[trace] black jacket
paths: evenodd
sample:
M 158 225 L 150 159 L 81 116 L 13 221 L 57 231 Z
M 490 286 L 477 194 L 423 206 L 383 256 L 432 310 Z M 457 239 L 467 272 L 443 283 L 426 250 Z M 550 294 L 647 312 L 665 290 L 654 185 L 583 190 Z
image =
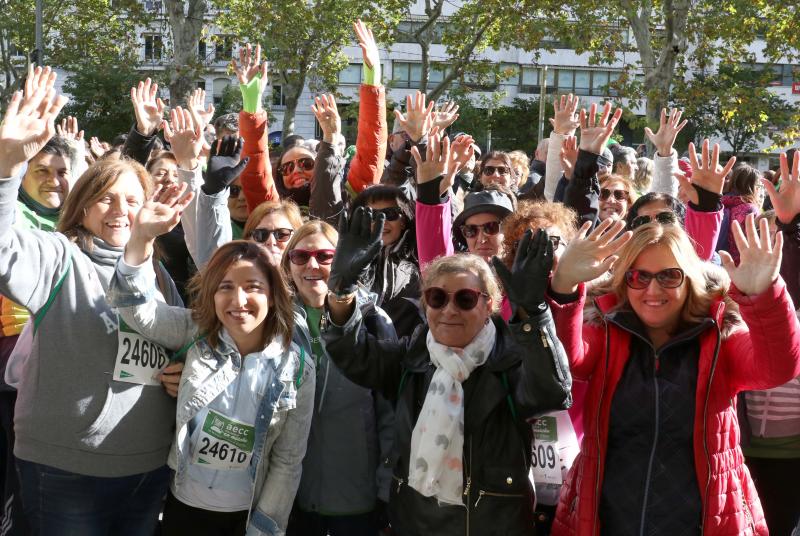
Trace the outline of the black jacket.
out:
M 541 413 L 571 406 L 571 379 L 565 353 L 555 334 L 555 328 L 549 310 L 524 322 L 508 326 L 499 318 L 494 319 L 498 338 L 486 363 L 475 370 L 464 383 L 465 400 L 464 475 L 464 507 L 438 505 L 436 499 L 424 497 L 407 485 L 411 436 L 435 370 L 426 347 L 427 326 L 423 325 L 412 336 L 398 340 L 377 339 L 366 326 L 370 323 L 357 308 L 344 327 L 329 325 L 324 334 L 329 355 L 346 376 L 356 383 L 375 389 L 395 404 L 395 444 L 392 457 L 386 461 L 393 469 L 393 483 L 390 494 L 389 515 L 392 526 L 399 536 L 459 535 L 490 536 L 533 535 L 533 492 L 528 477 L 533 432 L 527 420 Z

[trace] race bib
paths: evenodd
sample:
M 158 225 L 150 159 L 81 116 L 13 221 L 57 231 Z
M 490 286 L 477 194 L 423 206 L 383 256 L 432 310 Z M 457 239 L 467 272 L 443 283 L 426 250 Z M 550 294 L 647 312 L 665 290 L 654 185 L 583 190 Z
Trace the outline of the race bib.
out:
M 243 469 L 249 466 L 254 444 L 254 426 L 230 419 L 224 415 L 213 410 L 209 409 L 196 443 L 193 456 L 192 463 L 202 464 L 213 469 Z
M 154 386 L 161 385 L 158 377 L 160 373 L 166 366 L 168 362 L 167 353 L 164 347 L 155 343 L 144 337 L 132 329 L 120 317 L 118 332 L 118 352 L 112 379 L 117 381 Z
M 552 416 L 544 416 L 537 419 L 533 425 L 534 445 L 532 456 L 532 468 L 535 484 L 550 484 L 561 485 L 563 480 L 558 447 L 558 430 L 556 418 Z

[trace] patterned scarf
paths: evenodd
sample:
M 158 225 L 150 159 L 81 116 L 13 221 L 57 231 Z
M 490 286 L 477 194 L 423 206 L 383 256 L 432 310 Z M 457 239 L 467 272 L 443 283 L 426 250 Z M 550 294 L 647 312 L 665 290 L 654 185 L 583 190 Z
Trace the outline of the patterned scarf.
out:
M 490 320 L 473 340 L 463 349 L 447 347 L 435 341 L 430 330 L 427 336 L 427 346 L 432 363 L 436 366 L 420 415 L 412 433 L 409 472 L 409 485 L 424 496 L 437 498 L 440 503 L 462 505 L 464 424 L 464 394 L 462 384 L 474 369 L 485 363 L 495 344 L 496 328 Z

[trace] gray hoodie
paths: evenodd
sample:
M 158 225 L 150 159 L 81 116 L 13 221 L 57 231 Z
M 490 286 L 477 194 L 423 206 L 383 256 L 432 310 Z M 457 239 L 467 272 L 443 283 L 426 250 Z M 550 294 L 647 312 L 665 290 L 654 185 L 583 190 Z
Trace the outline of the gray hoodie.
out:
M 56 283 L 65 272 L 71 256 L 71 268 L 34 337 L 31 353 L 22 373 L 15 416 L 16 442 L 14 452 L 18 458 L 80 474 L 102 477 L 119 477 L 151 471 L 166 463 L 175 421 L 175 401 L 159 386 L 145 386 L 112 380 L 118 346 L 118 314 L 106 303 L 105 294 L 123 248 L 114 248 L 96 238 L 92 252 L 83 251 L 61 234 L 11 228 L 20 178 L 0 179 L 0 293 L 37 313 L 48 300 Z M 181 304 L 173 283 L 169 280 L 166 302 Z

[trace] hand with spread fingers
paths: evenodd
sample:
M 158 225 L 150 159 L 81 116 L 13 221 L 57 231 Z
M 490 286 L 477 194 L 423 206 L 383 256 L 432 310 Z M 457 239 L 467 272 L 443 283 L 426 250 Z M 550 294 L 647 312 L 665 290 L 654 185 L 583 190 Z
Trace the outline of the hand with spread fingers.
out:
M 665 107 L 661 112 L 659 128 L 657 132 L 653 133 L 649 127 L 645 127 L 644 131 L 649 140 L 657 150 L 658 155 L 662 157 L 669 157 L 672 152 L 672 148 L 679 133 L 686 125 L 688 121 L 686 120 L 681 121 L 682 110 L 678 109 L 673 109 L 668 112 Z
M 156 238 L 171 231 L 179 222 L 182 213 L 194 197 L 194 192 L 186 192 L 188 185 L 184 183 L 165 186 L 159 186 L 153 194 L 142 206 L 139 210 L 132 225 L 130 238 L 125 247 L 124 259 L 127 264 L 134 266 L 140 265 L 150 258 L 153 252 L 153 245 Z
M 449 101 L 434 111 L 434 126 L 439 128 L 442 132 L 455 122 L 458 118 L 459 105 L 452 101 Z
M 358 39 L 359 45 L 362 50 L 362 56 L 368 68 L 373 68 L 378 65 L 380 60 L 378 47 L 372 31 L 364 22 L 359 19 L 353 23 L 354 30 Z
M 200 129 L 202 132 L 209 123 L 210 123 L 215 111 L 214 105 L 210 102 L 205 108 L 206 93 L 204 89 L 197 88 L 190 96 L 188 100 L 188 108 L 195 111 L 196 117 L 200 119 Z
M 417 143 L 424 136 L 428 134 L 433 126 L 434 120 L 434 102 L 429 102 L 426 107 L 426 95 L 418 90 L 414 96 L 407 95 L 406 104 L 406 113 L 405 115 L 398 110 L 394 111 L 397 121 L 409 136 L 412 142 Z
M 450 140 L 445 136 L 442 138 L 435 127 L 428 139 L 426 159 L 423 160 L 416 145 L 411 148 L 411 153 L 416 163 L 416 175 L 418 184 L 430 182 L 440 176 L 446 176 L 450 166 Z
M 56 94 L 54 87 L 57 74 L 48 67 L 36 67 L 35 69 L 31 66 L 26 80 L 24 93 L 19 91 L 15 92 L 9 102 L 3 120 L 0 124 L 0 178 L 15 176 L 19 173 L 22 165 L 38 153 L 56 132 L 55 119 L 67 101 L 66 97 Z
M 722 194 L 726 175 L 730 172 L 736 161 L 736 157 L 731 157 L 723 168 L 719 168 L 719 158 L 720 146 L 715 143 L 709 156 L 709 139 L 704 139 L 701 150 L 701 157 L 699 161 L 694 143 L 689 143 L 689 154 L 692 171 L 691 180 L 682 172 L 673 173 L 675 177 L 691 202 L 697 205 L 699 201 L 698 193 L 694 187 L 699 187 L 712 193 Z
M 201 121 L 197 118 L 194 110 L 177 107 L 170 111 L 171 122 L 163 121 L 164 138 L 171 144 L 172 151 L 180 168 L 192 170 L 198 166 L 198 158 L 203 148 L 205 141 L 200 125 Z
M 161 98 L 157 98 L 158 92 L 158 84 L 152 82 L 149 77 L 143 81 L 140 81 L 136 87 L 131 88 L 130 92 L 130 96 L 133 106 L 136 119 L 136 128 L 138 132 L 144 136 L 153 136 L 162 123 L 165 106 Z
M 763 218 L 760 222 L 760 234 L 756 229 L 754 214 L 748 214 L 745 220 L 746 237 L 738 222 L 734 221 L 732 225 L 733 236 L 740 254 L 740 261 L 738 267 L 729 253 L 725 251 L 719 251 L 723 266 L 729 275 L 732 282 L 741 293 L 750 296 L 756 296 L 767 290 L 775 281 L 779 275 L 782 256 L 783 238 L 782 232 L 777 232 L 774 243 L 770 239 L 768 220 Z
M 571 241 L 560 257 L 551 282 L 551 289 L 560 294 L 572 294 L 576 292 L 580 283 L 589 282 L 599 277 L 609 270 L 617 258 L 615 254 L 629 241 L 632 235 L 631 231 L 618 235 L 625 227 L 625 222 L 621 220 L 614 221 L 609 218 L 601 222 L 590 234 L 591 222 L 586 222 L 580 229 L 576 238 Z
M 203 192 L 207 195 L 214 195 L 224 190 L 239 177 L 249 162 L 249 158 L 241 159 L 241 155 L 245 139 L 232 136 L 225 136 L 224 138 L 216 140 L 212 146 L 202 188 Z
M 334 96 L 330 94 L 327 95 L 323 94 L 316 97 L 315 98 L 311 108 L 323 132 L 323 140 L 329 143 L 333 144 L 341 133 L 341 119 Z
M 56 132 L 59 137 L 74 141 L 83 141 L 84 137 L 84 131 L 79 129 L 77 119 L 73 116 L 69 116 L 62 119 L 60 125 L 56 125 Z
M 266 62 L 261 59 L 261 45 L 256 45 L 255 49 L 248 43 L 245 47 L 239 47 L 239 63 L 233 58 L 231 62 L 231 67 L 235 73 L 239 82 L 243 100 L 243 109 L 250 113 L 259 113 L 262 109 L 262 96 L 268 82 L 268 67 Z
M 600 120 L 596 120 L 597 108 L 596 102 L 591 104 L 588 112 L 584 109 L 580 110 L 579 118 L 580 128 L 580 137 L 579 148 L 594 154 L 601 154 L 612 134 L 614 129 L 622 115 L 622 109 L 618 108 L 611 114 L 612 104 L 606 101 Z
M 555 113 L 553 118 L 549 120 L 556 134 L 568 136 L 572 136 L 580 125 L 578 121 L 578 116 L 577 111 L 579 103 L 579 97 L 570 94 L 560 96 L 560 100 L 556 98 L 553 104 Z
M 795 151 L 790 172 L 790 164 L 785 153 L 780 154 L 780 170 L 781 178 L 779 190 L 767 179 L 762 179 L 762 182 L 771 201 L 778 220 L 785 224 L 791 223 L 800 212 L 800 151 Z
M 385 217 L 384 213 L 373 213 L 370 208 L 357 207 L 349 221 L 344 211 L 340 219 L 339 230 L 339 238 L 328 281 L 328 289 L 338 295 L 351 295 L 355 293 L 361 276 L 378 254 L 382 245 L 382 234 Z
M 577 138 L 574 136 L 567 136 L 563 142 L 560 153 L 560 160 L 565 178 L 569 181 L 571 179 L 578 156 L 578 147 Z
M 497 257 L 493 257 L 492 261 L 498 276 L 501 280 L 507 296 L 518 314 L 522 316 L 541 313 L 547 308 L 545 295 L 554 258 L 553 247 L 546 230 L 539 228 L 534 237 L 532 229 L 527 229 L 520 241 L 511 270 Z

